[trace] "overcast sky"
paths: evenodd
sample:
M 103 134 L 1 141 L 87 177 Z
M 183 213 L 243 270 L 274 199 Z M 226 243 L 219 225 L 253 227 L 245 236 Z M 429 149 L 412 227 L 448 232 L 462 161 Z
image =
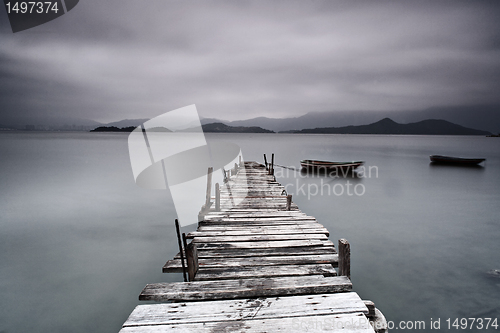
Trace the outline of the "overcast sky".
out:
M 257 116 L 284 117 L 299 116 L 312 111 L 377 110 L 415 110 L 429 107 L 483 104 L 500 104 L 500 1 L 408 1 L 359 1 L 246 1 L 96 0 L 82 0 L 74 9 L 56 20 L 13 35 L 4 8 L 0 10 L 0 123 L 13 119 L 60 116 L 64 115 L 106 122 L 129 118 L 150 118 L 185 105 L 196 104 L 201 116 L 230 120 L 251 118 Z

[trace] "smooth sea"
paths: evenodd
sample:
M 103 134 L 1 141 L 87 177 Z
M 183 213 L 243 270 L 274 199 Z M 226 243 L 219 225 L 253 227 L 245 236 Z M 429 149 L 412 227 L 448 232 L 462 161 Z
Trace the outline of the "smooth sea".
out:
M 440 331 L 485 332 L 477 325 L 447 329 L 448 324 L 463 318 L 497 318 L 500 331 L 500 278 L 487 273 L 500 267 L 500 138 L 465 136 L 308 135 L 279 134 L 206 134 L 207 141 L 230 141 L 240 145 L 245 160 L 263 161 L 263 154 L 275 153 L 275 163 L 288 168 L 276 167 L 277 180 L 282 183 L 302 211 L 313 216 L 330 231 L 330 239 L 335 243 L 345 237 L 351 244 L 351 275 L 354 289 L 364 300 L 372 300 L 390 322 L 422 332 L 437 331 L 436 322 L 440 322 Z M 135 185 L 129 158 L 126 134 L 69 132 L 0 132 L 0 332 L 117 332 L 138 302 L 138 295 L 147 283 L 181 281 L 181 274 L 161 274 L 161 267 L 178 252 L 174 226 L 176 213 L 169 190 L 146 190 Z M 326 175 L 307 176 L 298 171 L 301 158 L 337 161 L 365 160 L 365 173 L 335 177 Z M 429 163 L 430 154 L 488 158 L 480 167 L 435 166 Z M 194 224 L 183 228 L 184 233 L 196 229 Z M 425 322 L 425 328 L 416 329 L 416 322 Z

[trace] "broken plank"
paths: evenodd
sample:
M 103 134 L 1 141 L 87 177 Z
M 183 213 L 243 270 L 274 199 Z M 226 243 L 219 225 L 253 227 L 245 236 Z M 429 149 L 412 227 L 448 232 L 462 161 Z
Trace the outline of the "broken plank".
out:
M 139 296 L 139 300 L 167 301 L 171 300 L 182 301 L 208 300 L 279 296 L 344 292 L 352 290 L 352 283 L 346 276 L 326 277 L 315 275 L 308 276 L 247 279 L 212 281 L 202 281 L 147 284 Z

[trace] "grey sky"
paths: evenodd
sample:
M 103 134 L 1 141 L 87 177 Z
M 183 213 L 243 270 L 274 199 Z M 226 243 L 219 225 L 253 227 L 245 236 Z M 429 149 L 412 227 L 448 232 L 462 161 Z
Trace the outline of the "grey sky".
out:
M 450 106 L 500 103 L 500 1 L 218 1 L 122 0 L 104 1 L 82 0 L 73 10 L 52 22 L 12 35 L 4 9 L 0 10 L 0 124 L 13 119 L 34 119 L 57 116 L 70 116 L 106 122 L 129 118 L 150 118 L 170 110 L 195 103 L 201 116 L 233 120 L 259 116 L 282 117 L 298 116 L 313 111 L 376 110 L 412 110 L 436 106 Z

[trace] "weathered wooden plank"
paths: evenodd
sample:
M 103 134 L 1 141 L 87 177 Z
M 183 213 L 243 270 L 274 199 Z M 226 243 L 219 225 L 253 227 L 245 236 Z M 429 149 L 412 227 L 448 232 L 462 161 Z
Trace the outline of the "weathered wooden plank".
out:
M 123 327 L 119 333 L 155 333 L 172 332 L 176 333 L 209 332 L 254 333 L 271 332 L 297 333 L 310 332 L 373 333 L 373 329 L 364 315 L 355 313 L 351 314 L 346 314 L 317 316 L 311 316 L 287 318 L 272 318 L 260 320 L 249 320 L 222 322 L 198 323 L 177 325 L 133 326 Z
M 336 254 L 336 251 L 334 247 L 329 247 L 323 246 L 321 247 L 306 247 L 284 248 L 273 248 L 269 249 L 265 248 L 257 249 L 227 249 L 205 250 L 198 251 L 198 258 L 222 258 L 220 257 L 229 258 L 254 257 L 265 256 L 282 256 L 305 255 L 332 254 Z M 181 258 L 179 252 L 173 259 L 177 259 Z
M 291 231 L 298 230 L 304 230 L 305 232 L 309 232 L 305 229 L 312 230 L 324 230 L 329 231 L 324 226 L 316 222 L 311 222 L 292 224 L 276 224 L 269 222 L 266 224 L 260 224 L 254 225 L 253 223 L 247 224 L 239 223 L 235 222 L 231 224 L 219 224 L 215 222 L 209 223 L 199 227 L 197 232 L 214 231 L 243 231 L 250 230 L 248 231 L 257 230 L 271 231 L 278 230 L 285 230 L 290 229 Z
M 233 219 L 244 219 L 267 218 L 289 218 L 316 219 L 313 217 L 307 215 L 300 211 L 256 211 L 249 213 L 241 212 L 243 213 L 226 211 L 227 212 L 212 212 L 207 213 L 207 218 L 212 219 L 232 218 Z
M 288 231 L 295 234 L 295 231 L 300 231 L 310 233 L 319 233 L 328 232 L 328 230 L 323 226 L 319 224 L 310 223 L 299 225 L 275 225 L 271 223 L 266 225 L 260 226 L 248 225 L 244 225 L 236 223 L 231 225 L 218 225 L 214 223 L 209 225 L 199 227 L 197 232 L 217 232 L 242 231 L 252 233 L 260 231 L 265 232 L 284 232 Z
M 299 219 L 295 220 L 287 218 L 280 218 L 271 218 L 239 219 L 225 218 L 227 219 L 217 219 L 201 221 L 198 224 L 199 227 L 204 226 L 212 226 L 233 224 L 236 225 L 248 224 L 251 226 L 252 224 L 259 225 L 257 224 L 270 225 L 278 225 L 282 224 L 295 225 L 298 227 L 301 227 L 309 225 L 310 226 L 314 223 L 319 223 L 313 219 Z M 316 227 L 320 224 L 317 224 L 313 227 Z
M 220 197 L 225 201 L 227 201 L 231 199 L 231 198 L 238 197 L 244 201 L 249 202 L 268 201 L 266 202 L 275 201 L 282 201 L 286 200 L 286 197 L 281 195 L 274 195 L 270 196 L 268 192 L 266 195 L 248 195 L 248 191 L 245 196 L 245 193 L 225 193 Z
M 335 245 L 330 241 L 325 241 L 313 239 L 314 240 L 299 240 L 281 241 L 239 242 L 215 243 L 201 243 L 197 244 L 198 250 L 211 249 L 249 249 L 276 248 L 299 247 L 305 247 L 326 246 L 330 247 Z
M 239 221 L 203 221 L 199 222 L 199 227 L 205 227 L 209 228 L 216 227 L 224 228 L 225 227 L 230 228 L 234 228 L 239 227 L 240 229 L 247 228 L 256 228 L 275 227 L 276 229 L 289 227 L 292 228 L 313 229 L 324 228 L 324 226 L 315 221 L 311 220 L 299 221 L 287 220 L 279 221 L 257 220 L 247 220 Z
M 250 217 L 243 218 L 239 217 L 227 216 L 229 217 L 211 217 L 209 218 L 205 217 L 204 221 L 200 221 L 199 225 L 213 224 L 216 223 L 227 224 L 232 222 L 235 223 L 258 222 L 272 222 L 274 223 L 287 222 L 288 225 L 290 222 L 298 224 L 317 222 L 316 218 L 298 216 L 294 218 L 295 217 L 277 217 L 279 216 L 274 217 L 256 216 L 252 218 Z
M 270 229 L 260 228 L 250 228 L 246 229 L 240 228 L 240 230 L 202 230 L 194 232 L 188 233 L 187 238 L 191 239 L 195 237 L 206 237 L 229 236 L 236 236 L 259 235 L 279 235 L 302 234 L 320 234 L 327 235 L 328 231 L 325 229 L 312 229 L 292 228 L 289 229 L 285 228 L 274 228 Z
M 273 298 L 262 298 L 250 300 L 245 299 L 196 302 L 169 303 L 140 305 L 135 308 L 123 326 L 170 325 L 180 325 L 190 323 L 204 323 L 249 320 L 259 320 L 275 318 L 288 318 L 310 316 L 336 315 L 359 313 L 364 314 L 368 311 L 356 293 L 352 292 L 344 292 L 346 293 L 288 296 Z
M 286 210 L 282 209 L 281 204 L 272 204 L 274 205 L 268 204 L 270 205 L 261 205 L 257 207 L 251 206 L 252 205 L 231 206 L 227 205 L 222 208 L 221 207 L 221 212 L 230 213 L 230 214 L 235 213 L 246 213 L 263 212 L 267 212 L 284 211 Z M 296 205 L 292 205 L 291 211 L 299 212 L 299 210 L 297 206 Z
M 326 240 L 329 238 L 324 234 L 281 234 L 277 235 L 267 234 L 259 234 L 257 235 L 233 236 L 217 236 L 213 237 L 203 236 L 204 237 L 199 236 L 195 237 L 191 242 L 198 243 L 210 243 L 233 242 L 240 242 L 263 241 L 275 241 L 298 240 L 311 240 L 315 239 L 322 240 Z
M 314 218 L 300 211 L 275 211 L 273 212 L 263 212 L 241 213 L 232 213 L 231 216 L 228 216 L 229 213 L 219 212 L 212 212 L 208 214 L 208 216 L 221 217 L 244 218 L 253 218 L 262 216 L 267 217 L 295 217 L 299 216 L 304 217 Z
M 207 281 L 200 281 L 173 283 L 165 283 L 149 284 L 144 288 L 139 297 L 139 300 L 143 300 L 166 301 L 170 300 L 183 301 L 206 300 L 227 299 L 280 296 L 344 292 L 352 290 L 352 282 L 345 276 L 325 277 L 316 275 L 309 276 L 247 279 L 233 280 Z
M 331 264 L 319 264 L 317 265 L 291 265 L 269 266 L 256 266 L 232 267 L 200 269 L 197 273 L 195 280 L 198 281 L 216 280 L 235 279 L 260 278 L 273 277 L 296 276 L 314 275 L 333 276 L 337 276 L 337 273 Z
M 277 207 L 281 207 L 282 205 L 286 205 L 286 200 L 274 199 L 276 200 L 256 199 L 248 200 L 244 199 L 235 205 L 229 200 L 221 202 L 221 208 L 229 207 L 229 206 L 237 208 L 252 209 L 257 209 L 269 207 L 273 208 Z
M 265 256 L 255 257 L 233 258 L 198 258 L 198 262 L 199 268 L 235 267 L 254 266 L 269 266 L 292 265 L 315 264 L 325 264 L 338 265 L 338 254 L 320 254 L 318 255 L 307 255 L 285 256 Z M 167 261 L 163 268 L 163 272 L 177 272 L 182 270 L 181 260 L 177 259 L 173 259 Z
M 370 333 L 375 332 L 364 315 L 356 313 L 352 314 L 326 315 L 317 317 L 313 316 L 286 318 L 273 318 L 261 320 L 250 320 L 223 322 L 213 322 L 204 324 L 198 323 L 178 325 L 132 326 L 125 327 L 120 330 L 120 333 L 155 333 L 172 332 L 176 333 L 209 332 L 254 333 L 270 332 L 301 333 L 314 329 L 312 332 Z M 337 328 L 344 326 L 346 328 Z
M 250 209 L 257 210 L 285 210 L 286 203 L 260 203 L 256 204 L 252 203 L 240 203 L 240 204 L 233 206 L 230 204 L 221 204 L 221 211 L 231 210 L 232 211 L 238 210 L 241 211 L 245 211 Z M 299 209 L 297 208 L 292 205 L 291 210 L 295 209 Z

